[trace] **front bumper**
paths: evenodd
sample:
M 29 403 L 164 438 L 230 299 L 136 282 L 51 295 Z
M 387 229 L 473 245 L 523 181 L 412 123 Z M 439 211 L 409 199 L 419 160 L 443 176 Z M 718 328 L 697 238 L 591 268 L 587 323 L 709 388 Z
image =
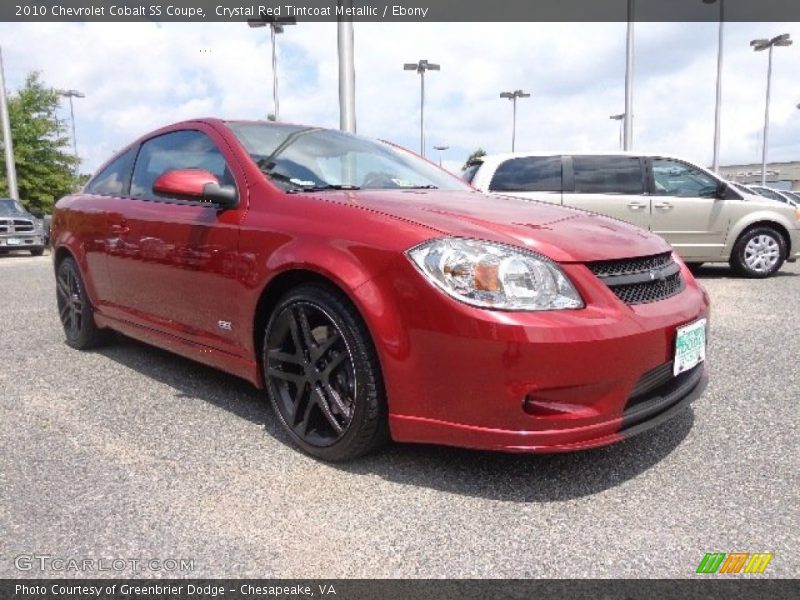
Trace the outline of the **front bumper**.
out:
M 651 304 L 625 305 L 583 265 L 567 265 L 563 267 L 586 301 L 586 309 L 537 313 L 480 310 L 458 303 L 423 281 L 416 285 L 411 276 L 392 275 L 394 289 L 407 297 L 395 307 L 407 332 L 405 339 L 393 338 L 391 347 L 378 342 L 389 401 L 389 418 L 392 437 L 399 441 L 431 443 L 514 452 L 558 452 L 611 444 L 664 422 L 701 394 L 706 382 L 704 364 L 677 378 L 670 376 L 677 328 L 709 315 L 708 297 L 682 265 L 686 289 L 674 296 Z M 638 392 L 643 378 L 659 370 L 669 369 L 668 378 L 644 394 Z M 375 282 L 381 287 L 389 282 Z
M 43 233 L 25 233 L 22 232 L 13 234 L 0 236 L 0 249 L 9 251 L 16 250 L 27 250 L 44 248 L 45 242 Z

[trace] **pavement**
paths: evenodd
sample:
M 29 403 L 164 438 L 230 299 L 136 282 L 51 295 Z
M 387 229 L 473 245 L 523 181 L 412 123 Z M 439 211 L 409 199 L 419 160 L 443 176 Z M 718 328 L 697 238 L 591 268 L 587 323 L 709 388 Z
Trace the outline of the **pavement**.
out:
M 263 394 L 236 378 L 120 336 L 105 349 L 84 353 L 66 347 L 55 310 L 55 289 L 50 258 L 0 256 L 3 303 L 0 382 L 0 577 L 235 577 L 334 578 L 692 577 L 705 552 L 773 552 L 765 577 L 799 576 L 798 536 L 800 353 L 799 319 L 800 267 L 787 264 L 775 278 L 759 281 L 738 279 L 724 266 L 700 269 L 698 275 L 714 303 L 709 351 L 710 385 L 701 399 L 667 424 L 615 446 L 572 454 L 523 456 L 399 444 L 348 465 L 319 463 L 294 449 L 280 430 Z M 70 559 L 89 559 L 92 570 L 70 569 Z

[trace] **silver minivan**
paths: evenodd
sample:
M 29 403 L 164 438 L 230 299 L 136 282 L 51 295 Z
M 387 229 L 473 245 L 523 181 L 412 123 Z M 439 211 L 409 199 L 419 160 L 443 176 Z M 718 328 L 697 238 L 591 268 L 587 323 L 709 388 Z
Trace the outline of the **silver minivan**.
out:
M 668 156 L 648 156 L 619 152 L 615 153 L 521 153 L 485 156 L 465 166 L 462 176 L 481 191 L 567 205 L 618 218 L 659 234 L 669 242 L 687 263 L 726 262 L 740 275 L 761 278 L 772 275 L 787 261 L 794 262 L 800 255 L 800 210 L 736 189 L 708 170 L 681 159 Z

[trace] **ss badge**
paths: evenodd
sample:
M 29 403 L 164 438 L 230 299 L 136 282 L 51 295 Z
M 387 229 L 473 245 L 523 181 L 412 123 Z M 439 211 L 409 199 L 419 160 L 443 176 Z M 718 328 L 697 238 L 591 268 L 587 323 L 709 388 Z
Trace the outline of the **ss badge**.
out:
M 232 321 L 220 320 L 218 322 L 218 326 L 219 328 L 224 330 L 231 331 L 232 329 Z

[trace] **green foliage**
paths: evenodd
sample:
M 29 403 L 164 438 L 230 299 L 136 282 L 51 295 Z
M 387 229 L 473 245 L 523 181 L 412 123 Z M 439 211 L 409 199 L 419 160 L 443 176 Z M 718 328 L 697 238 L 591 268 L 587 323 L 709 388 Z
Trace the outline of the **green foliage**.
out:
M 487 155 L 486 151 L 481 148 L 479 148 L 470 154 L 462 168 L 462 169 L 466 169 L 473 161 Z
M 59 94 L 53 89 L 45 86 L 37 72 L 32 72 L 26 79 L 24 86 L 8 99 L 9 114 L 15 159 L 18 188 L 21 202 L 33 213 L 51 213 L 55 200 L 75 190 L 77 186 L 75 171 L 77 160 L 71 152 L 67 120 L 60 121 L 55 117 L 59 102 Z M 5 162 L 0 159 L 0 190 L 2 194 L 8 196 Z

